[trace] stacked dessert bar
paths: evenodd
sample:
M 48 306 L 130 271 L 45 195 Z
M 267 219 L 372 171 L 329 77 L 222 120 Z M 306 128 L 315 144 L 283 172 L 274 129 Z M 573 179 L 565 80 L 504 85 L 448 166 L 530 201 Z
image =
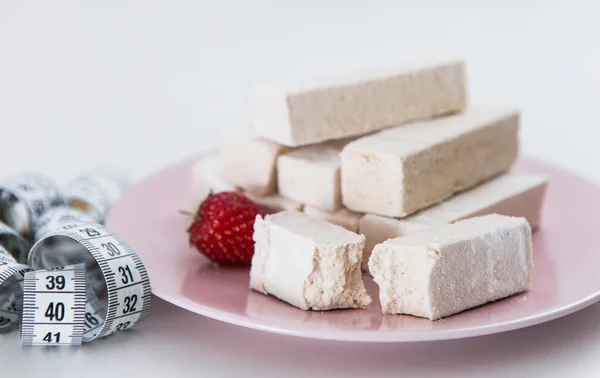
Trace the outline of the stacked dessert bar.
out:
M 490 293 L 449 305 L 445 302 L 441 308 L 415 309 L 399 304 L 406 298 L 393 300 L 381 298 L 388 306 L 386 313 L 405 313 L 436 318 L 523 290 L 531 267 L 531 246 L 526 235 L 510 241 L 490 238 L 486 230 L 500 229 L 509 238 L 511 233 L 538 228 L 547 179 L 538 175 L 510 172 L 519 154 L 519 112 L 511 108 L 468 104 L 466 69 L 463 61 L 440 61 L 411 64 L 389 70 L 363 73 L 287 87 L 269 85 L 259 88 L 253 95 L 254 119 L 250 130 L 237 130 L 226 137 L 221 147 L 218 162 L 203 159 L 194 168 L 195 185 L 204 185 L 207 180 L 214 190 L 240 190 L 270 212 L 303 212 L 297 223 L 304 225 L 295 231 L 290 220 L 282 220 L 291 233 L 305 233 L 318 227 L 309 226 L 307 216 L 343 227 L 352 234 L 362 235 L 362 269 L 366 271 L 371 263 L 371 273 L 381 288 L 391 286 L 390 271 L 413 263 L 400 258 L 405 255 L 405 244 L 426 246 L 441 238 L 449 245 L 460 239 L 497 240 L 500 249 L 503 243 L 524 256 L 515 268 L 516 284 L 498 294 Z M 358 307 L 366 306 L 363 289 L 344 298 Z M 394 283 L 405 286 L 391 290 L 393 295 L 409 286 L 416 291 L 415 282 Z M 260 226 L 262 234 L 267 224 L 277 224 L 277 217 L 272 222 L 265 220 Z M 340 308 L 321 303 L 317 309 Z M 328 238 L 319 234 L 319 241 L 326 246 Z M 340 239 L 339 230 L 332 233 L 332 240 Z M 269 293 L 260 282 L 255 289 Z M 474 217 L 473 223 L 460 221 Z M 405 272 L 404 279 L 410 279 L 410 272 Z M 489 214 L 508 216 L 480 217 Z M 480 255 L 492 258 L 489 251 Z M 527 226 L 515 220 L 522 218 Z M 499 279 L 492 274 L 487 279 Z M 210 171 L 217 165 L 218 172 Z

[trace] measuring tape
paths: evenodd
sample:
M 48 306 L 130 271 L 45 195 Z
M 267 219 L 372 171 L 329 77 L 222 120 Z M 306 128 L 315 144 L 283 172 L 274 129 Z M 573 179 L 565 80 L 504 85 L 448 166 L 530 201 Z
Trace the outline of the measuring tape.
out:
M 0 256 L 3 253 L 9 253 L 14 258 L 15 262 L 24 263 L 27 261 L 28 252 L 31 244 L 22 237 L 12 228 L 0 221 Z
M 0 245 L 0 333 L 7 333 L 16 330 L 19 325 L 20 315 L 22 307 L 23 295 L 23 275 L 27 272 L 32 270 L 31 267 L 18 263 L 12 255 L 7 249 Z
M 23 274 L 32 268 L 18 263 L 16 256 L 25 260 L 28 248 L 28 243 L 23 239 L 12 229 L 0 221 L 0 333 L 7 333 L 17 329 L 19 324 L 20 312 L 22 308 L 23 280 Z
M 0 187 L 0 219 L 2 220 L 20 234 L 28 238 L 33 236 L 35 222 L 37 222 L 38 218 L 49 209 L 56 206 L 64 205 L 65 202 L 56 184 L 49 178 L 41 174 L 27 173 L 7 178 Z
M 36 223 L 34 235 L 34 241 L 37 241 L 54 230 L 60 229 L 64 224 L 71 223 L 90 223 L 95 221 L 92 216 L 76 208 L 68 207 L 56 207 L 49 210 L 40 217 Z
M 76 208 L 90 215 L 95 222 L 103 224 L 110 209 L 130 186 L 130 182 L 120 173 L 115 170 L 99 169 L 84 173 L 75 179 L 65 190 L 65 197 L 67 202 L 71 207 Z
M 81 345 L 84 329 L 83 323 L 86 310 L 86 287 L 85 268 L 83 264 L 69 266 L 46 270 L 31 271 L 24 274 L 23 299 L 23 314 L 21 330 L 21 341 L 23 345 Z
M 151 290 L 148 274 L 139 257 L 125 241 L 101 225 L 112 206 L 128 186 L 127 182 L 118 175 L 106 170 L 95 170 L 80 176 L 67 188 L 65 200 L 53 182 L 42 175 L 26 174 L 13 177 L 0 186 L 0 216 L 7 224 L 0 222 L 0 332 L 9 332 L 21 326 L 21 341 L 23 345 L 77 345 L 121 331 L 130 329 L 146 317 L 150 308 Z M 31 249 L 29 240 L 36 242 Z
M 42 237 L 32 248 L 29 255 L 30 265 L 36 270 L 26 276 L 24 291 L 24 315 L 21 336 L 23 343 L 27 345 L 75 345 L 129 329 L 146 317 L 150 308 L 151 290 L 148 274 L 141 260 L 129 245 L 118 236 L 96 223 L 66 223 L 56 230 Z M 50 269 L 78 265 L 86 272 L 83 278 L 75 275 L 77 270 L 73 269 L 72 278 L 73 286 L 80 281 L 87 290 L 82 294 L 86 300 L 84 308 L 82 322 L 75 321 L 71 322 L 83 325 L 84 330 L 79 338 L 79 329 L 69 321 L 75 318 L 76 310 L 80 310 L 81 303 L 76 301 L 82 292 L 56 288 L 58 270 Z M 64 301 L 50 303 L 43 301 L 43 296 L 53 297 L 58 291 L 64 290 Z M 70 307 L 73 317 L 67 318 L 56 314 Z M 29 280 L 33 282 L 47 282 L 48 286 L 28 284 Z M 57 303 L 62 303 L 61 309 L 57 309 Z M 68 336 L 54 337 L 58 333 Z M 71 279 L 65 276 L 60 282 Z
M 12 261 L 16 262 L 16 261 L 10 252 L 7 250 L 1 245 L 0 246 L 0 260 L 5 261 Z

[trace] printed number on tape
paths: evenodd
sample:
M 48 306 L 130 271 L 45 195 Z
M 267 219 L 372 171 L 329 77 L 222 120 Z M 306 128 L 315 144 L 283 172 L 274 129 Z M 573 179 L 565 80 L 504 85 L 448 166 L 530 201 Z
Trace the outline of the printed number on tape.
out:
M 21 340 L 23 345 L 77 345 L 81 344 L 84 330 L 84 321 L 86 306 L 86 285 L 85 268 L 83 264 L 76 265 L 46 270 L 33 271 L 25 273 L 23 302 L 24 306 L 23 315 L 23 324 L 21 330 Z

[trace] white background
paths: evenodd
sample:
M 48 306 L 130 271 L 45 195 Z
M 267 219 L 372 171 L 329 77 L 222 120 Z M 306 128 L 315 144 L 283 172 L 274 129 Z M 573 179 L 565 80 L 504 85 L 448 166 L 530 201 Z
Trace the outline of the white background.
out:
M 136 180 L 215 144 L 226 129 L 250 124 L 248 97 L 252 86 L 262 81 L 318 75 L 389 64 L 413 55 L 463 56 L 468 62 L 471 101 L 515 106 L 522 110 L 522 153 L 546 159 L 600 182 L 598 135 L 600 124 L 600 7 L 593 1 L 308 1 L 122 1 L 0 1 L 0 177 L 27 169 L 48 173 L 64 184 L 80 171 L 99 164 L 120 166 Z M 370 345 L 318 342 L 265 334 L 223 324 L 190 314 L 157 300 L 150 319 L 135 331 L 73 349 L 21 349 L 17 335 L 0 336 L 0 369 L 18 369 L 20 376 L 52 376 L 60 370 L 67 376 L 102 377 L 108 371 L 122 377 L 144 371 L 147 376 L 242 376 L 260 374 L 267 376 L 341 375 L 346 376 L 438 374 L 451 376 L 600 375 L 600 305 L 544 325 L 499 335 L 459 341 L 402 345 Z

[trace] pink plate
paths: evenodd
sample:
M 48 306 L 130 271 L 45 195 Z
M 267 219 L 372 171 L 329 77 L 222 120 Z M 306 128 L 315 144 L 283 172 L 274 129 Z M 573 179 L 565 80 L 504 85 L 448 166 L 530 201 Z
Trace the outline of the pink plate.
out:
M 324 312 L 305 312 L 278 300 L 249 290 L 249 268 L 227 268 L 214 265 L 188 246 L 186 230 L 190 219 L 179 214 L 179 209 L 189 209 L 191 177 L 191 167 L 196 158 L 164 170 L 132 189 L 113 210 L 108 225 L 123 236 L 139 254 L 147 266 L 155 295 L 178 306 L 205 316 L 241 326 L 289 335 L 323 339 L 372 342 L 398 342 L 452 339 L 496 333 L 534 325 L 566 315 L 596 302 L 600 297 L 600 256 L 594 236 L 600 223 L 600 189 L 581 178 L 531 159 L 521 159 L 515 170 L 547 174 L 551 180 L 545 205 L 541 229 L 534 234 L 534 256 L 535 265 L 530 290 L 522 294 L 489 304 L 434 322 L 416 317 L 381 315 L 376 286 L 366 277 L 367 288 L 374 301 L 368 309 Z

